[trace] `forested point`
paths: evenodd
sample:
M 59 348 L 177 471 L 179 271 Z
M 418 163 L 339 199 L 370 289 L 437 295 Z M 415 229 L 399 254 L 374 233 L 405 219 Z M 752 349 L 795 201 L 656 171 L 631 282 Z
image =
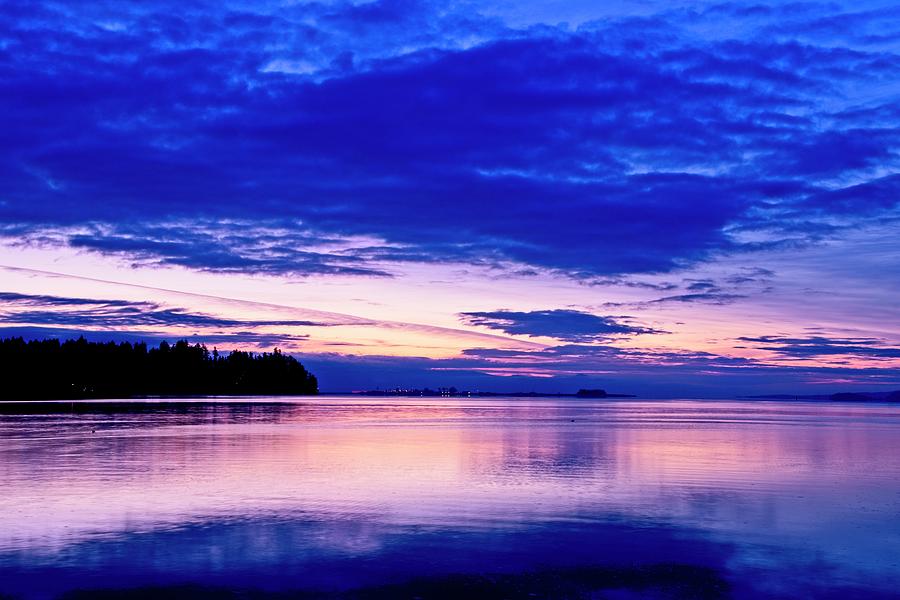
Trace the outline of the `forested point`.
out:
M 148 347 L 146 343 L 113 342 L 101 343 L 90 342 L 82 338 L 61 342 L 57 339 L 26 341 L 19 337 L 0 340 L 0 363 L 2 370 L 0 381 L 0 399 L 58 399 L 123 398 L 140 396 L 213 395 L 310 395 L 318 393 L 317 380 L 300 362 L 276 349 L 273 353 L 254 353 L 235 350 L 225 355 L 200 344 L 192 345 L 183 340 L 171 345 L 164 341 L 157 347 Z

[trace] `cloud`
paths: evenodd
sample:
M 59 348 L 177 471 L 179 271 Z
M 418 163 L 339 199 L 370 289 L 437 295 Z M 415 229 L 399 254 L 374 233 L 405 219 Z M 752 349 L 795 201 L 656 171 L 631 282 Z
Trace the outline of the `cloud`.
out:
M 820 41 L 824 39 L 847 44 L 875 45 L 892 44 L 896 47 L 900 40 L 900 29 L 896 25 L 900 12 L 896 7 L 879 7 L 875 8 L 859 7 L 863 10 L 850 10 L 830 11 L 825 14 L 817 14 L 817 11 L 808 11 L 804 14 L 788 10 L 778 11 L 777 19 L 765 27 L 766 33 L 784 38 Z
M 0 303 L 31 307 L 61 306 L 64 307 L 92 305 L 100 305 L 112 307 L 124 307 L 133 306 L 133 302 L 122 300 L 102 300 L 86 298 L 58 297 L 60 296 L 24 294 L 13 292 L 0 292 Z
M 226 350 L 246 348 L 250 346 L 265 350 L 281 346 L 295 346 L 305 340 L 308 336 L 242 331 L 223 333 L 199 333 L 195 332 L 173 335 L 142 331 L 114 330 L 36 326 L 7 326 L 3 323 L 0 327 L 0 338 L 19 337 L 26 339 L 57 339 L 66 340 L 84 337 L 90 341 L 101 342 L 122 342 L 158 344 L 163 341 L 172 342 L 183 339 L 193 343 L 200 343 L 211 347 L 222 345 Z
M 756 348 L 770 351 L 787 358 L 802 359 L 812 359 L 837 356 L 847 356 L 887 360 L 900 359 L 900 347 L 894 347 L 887 344 L 884 340 L 873 338 L 835 338 L 820 336 L 799 337 L 767 336 L 757 337 L 739 337 L 739 341 L 757 344 Z
M 744 267 L 738 272 L 725 278 L 724 283 L 735 286 L 740 286 L 757 283 L 762 283 L 766 284 L 772 280 L 775 276 L 775 272 L 769 269 L 758 267 Z
M 500 374 L 504 372 L 527 371 L 548 375 L 552 374 L 627 375 L 634 376 L 656 370 L 662 372 L 673 369 L 698 375 L 702 373 L 725 372 L 752 367 L 759 368 L 763 364 L 745 358 L 724 356 L 706 352 L 657 348 L 624 348 L 610 345 L 604 346 L 577 344 L 566 344 L 533 351 L 477 348 L 466 350 L 464 356 L 482 362 L 482 367 Z
M 669 291 L 678 288 L 678 285 L 671 282 L 653 282 L 637 280 L 633 278 L 623 277 L 592 277 L 583 281 L 586 285 L 597 286 L 619 286 L 628 288 L 645 289 L 660 291 Z
M 681 290 L 682 292 L 643 301 L 631 302 L 606 302 L 603 307 L 628 307 L 636 309 L 643 309 L 657 305 L 693 304 L 723 306 L 727 305 L 773 291 L 772 282 L 776 275 L 774 271 L 760 267 L 742 267 L 728 275 L 720 274 L 713 276 L 683 278 L 680 285 L 672 284 L 646 287 L 660 291 L 668 291 Z
M 718 287 L 712 279 L 690 279 L 686 281 L 688 291 L 707 291 L 717 289 Z
M 182 308 L 167 308 L 157 303 L 147 301 L 139 302 L 116 300 L 73 298 L 44 295 L 31 295 L 0 291 L 0 317 L 5 324 L 49 325 L 58 327 L 113 328 L 144 327 L 178 327 L 221 328 L 274 326 L 323 326 L 327 324 L 305 320 L 253 320 L 233 319 L 188 311 Z
M 623 322 L 622 317 L 602 316 L 575 310 L 558 309 L 524 312 L 505 310 L 482 312 L 466 312 L 459 315 L 466 324 L 502 331 L 512 335 L 525 335 L 533 337 L 549 337 L 572 343 L 587 342 L 603 340 L 618 336 L 659 333 L 651 329 L 633 326 Z
M 645 304 L 687 303 L 700 303 L 718 305 L 725 305 L 747 297 L 746 295 L 721 292 L 717 290 L 705 291 L 667 296 L 652 300 Z M 691 288 L 688 289 L 701 289 L 696 287 Z
M 0 316 L 28 314 L 26 318 L 45 321 L 49 324 L 65 321 L 88 328 L 145 327 L 159 327 L 161 337 L 172 337 L 171 327 L 190 328 L 191 334 L 234 333 L 251 328 L 306 327 L 352 327 L 342 330 L 349 338 L 339 342 L 333 339 L 338 333 L 309 333 L 319 344 L 356 346 L 364 348 L 374 343 L 383 349 L 391 345 L 384 336 L 393 337 L 395 333 L 410 334 L 424 342 L 426 348 L 433 349 L 435 344 L 456 348 L 464 344 L 500 344 L 506 347 L 543 347 L 540 343 L 513 339 L 496 334 L 417 323 L 373 319 L 349 314 L 270 303 L 191 293 L 141 285 L 134 285 L 17 267 L 0 266 L 0 271 L 67 281 L 72 286 L 90 286 L 97 284 L 122 290 L 123 294 L 165 298 L 165 304 L 158 302 L 26 294 L 0 291 Z M 240 315 L 249 313 L 273 315 L 268 319 L 227 316 L 233 314 Z M 213 307 L 210 312 L 199 312 L 186 309 L 182 305 Z M 26 317 L 12 316 L 22 322 Z M 149 313 L 142 317 L 138 312 Z
M 856 101 L 857 91 L 898 81 L 900 61 L 895 50 L 861 41 L 847 22 L 861 31 L 887 31 L 891 12 L 857 12 L 846 22 L 840 6 L 808 11 L 711 10 L 589 22 L 576 29 L 560 26 L 513 28 L 468 6 L 425 2 L 303 3 L 270 12 L 265 5 L 244 6 L 198 1 L 189 6 L 158 0 L 128 7 L 106 2 L 66 6 L 49 2 L 0 15 L 0 35 L 6 56 L 0 60 L 0 112 L 4 117 L 0 154 L 0 215 L 8 241 L 69 246 L 145 265 L 174 265 L 209 271 L 328 276 L 387 276 L 395 263 L 453 261 L 555 271 L 580 280 L 673 271 L 727 253 L 770 248 L 780 244 L 820 239 L 897 210 L 898 118 L 891 98 Z M 758 34 L 779 22 L 785 25 L 775 38 Z M 829 24 L 817 37 L 815 24 L 825 18 Z
M 683 305 L 692 304 L 722 306 L 726 306 L 750 297 L 748 294 L 731 291 L 726 291 L 706 280 L 692 283 L 689 279 L 686 288 L 689 293 L 676 294 L 645 301 L 629 302 L 607 302 L 602 305 L 608 308 L 618 308 L 625 307 L 635 309 L 643 309 L 649 307 L 661 305 Z
M 575 392 L 580 388 L 600 387 L 612 391 L 637 394 L 643 397 L 737 397 L 743 395 L 771 393 L 809 393 L 820 389 L 824 393 L 851 389 L 894 390 L 900 381 L 900 369 L 891 367 L 876 368 L 810 365 L 802 366 L 775 364 L 764 361 L 699 352 L 658 349 L 630 349 L 608 346 L 566 344 L 537 350 L 469 349 L 459 358 L 439 359 L 387 356 L 351 356 L 339 354 L 300 355 L 304 363 L 316 373 L 325 391 L 347 391 L 363 389 L 455 386 L 461 389 L 499 391 Z
M 367 265 L 364 257 L 354 255 L 354 250 L 315 251 L 313 247 L 325 244 L 346 244 L 349 240 L 322 239 L 299 227 L 294 228 L 265 223 L 248 224 L 236 222 L 216 225 L 195 222 L 190 225 L 166 225 L 153 228 L 127 227 L 116 226 L 115 232 L 96 230 L 86 233 L 74 233 L 66 238 L 71 247 L 102 253 L 126 255 L 133 263 L 145 266 L 182 266 L 198 270 L 228 273 L 319 275 L 362 275 L 378 277 L 390 277 L 388 272 Z

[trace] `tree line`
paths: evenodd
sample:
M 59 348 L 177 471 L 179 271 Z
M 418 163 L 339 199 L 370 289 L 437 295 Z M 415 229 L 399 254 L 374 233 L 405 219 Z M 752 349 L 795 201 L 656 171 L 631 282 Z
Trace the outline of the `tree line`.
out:
M 57 339 L 27 341 L 20 337 L 0 339 L 0 400 L 25 399 L 125 398 L 137 396 L 216 395 L 309 395 L 318 393 L 317 380 L 300 362 L 276 349 L 271 353 L 254 353 L 235 350 L 224 355 L 201 344 L 189 344 L 185 339 L 172 344 L 162 341 L 158 347 L 148 347 L 146 343 L 89 342 L 83 338 L 61 342 Z

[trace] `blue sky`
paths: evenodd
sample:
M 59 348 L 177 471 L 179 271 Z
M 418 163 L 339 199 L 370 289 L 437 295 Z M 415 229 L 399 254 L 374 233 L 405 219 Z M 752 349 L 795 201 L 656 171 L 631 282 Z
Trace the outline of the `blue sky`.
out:
M 583 384 L 677 394 L 889 387 L 900 383 L 897 238 L 900 196 L 900 10 L 886 2 L 826 3 L 482 2 L 154 2 L 30 2 L 0 7 L 0 148 L 0 263 L 6 266 L 0 304 L 4 333 L 183 337 L 239 347 L 271 348 L 276 342 L 321 368 L 324 388 L 461 384 L 491 389 L 566 389 Z M 314 318 L 317 310 L 342 315 L 325 326 Z M 276 311 L 277 319 L 247 315 Z

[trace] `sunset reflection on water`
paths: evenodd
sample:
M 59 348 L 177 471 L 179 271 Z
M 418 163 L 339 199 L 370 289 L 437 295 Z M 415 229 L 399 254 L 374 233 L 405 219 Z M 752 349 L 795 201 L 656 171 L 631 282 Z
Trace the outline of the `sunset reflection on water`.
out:
M 455 400 L 322 398 L 313 401 L 204 403 L 196 401 L 131 404 L 94 403 L 3 406 L 0 423 L 0 590 L 31 597 L 50 597 L 69 589 L 191 583 L 279 590 L 339 590 L 451 573 L 513 572 L 550 566 L 680 563 L 715 568 L 738 596 L 760 593 L 789 595 L 818 590 L 891 594 L 900 566 L 900 417 L 893 406 L 709 401 Z

